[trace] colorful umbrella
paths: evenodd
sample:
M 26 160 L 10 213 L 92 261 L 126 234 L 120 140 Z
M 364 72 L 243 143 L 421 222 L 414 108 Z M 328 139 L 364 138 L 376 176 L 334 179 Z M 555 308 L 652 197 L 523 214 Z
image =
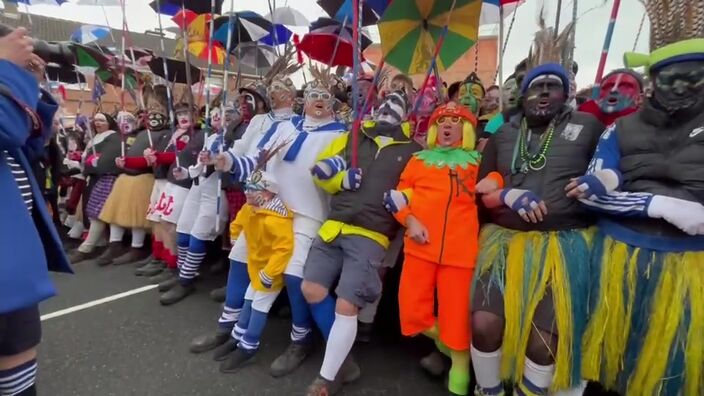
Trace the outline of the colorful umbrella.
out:
M 479 0 L 395 0 L 389 5 L 378 25 L 381 39 L 382 49 L 386 62 L 396 67 L 402 72 L 409 74 L 425 74 L 432 63 L 438 41 L 447 40 L 449 45 L 442 45 L 436 60 L 438 69 L 442 71 L 449 67 L 473 46 L 477 40 L 479 19 L 483 2 Z
M 211 13 L 207 13 L 198 15 L 189 22 L 187 23 L 186 30 L 189 36 L 189 41 L 191 40 L 195 41 L 202 40 L 207 41 L 209 36 L 210 22 L 213 17 Z
M 341 22 L 346 21 L 351 24 L 353 20 L 353 16 L 354 10 L 353 6 L 354 2 L 353 0 L 318 0 L 317 3 L 329 15 L 336 20 Z M 376 24 L 380 17 L 369 4 L 364 1 L 361 15 L 363 26 L 367 26 Z
M 170 58 L 164 58 L 153 56 L 147 63 L 148 66 L 152 73 L 162 78 L 166 79 L 166 74 L 164 68 L 164 63 L 166 63 L 166 67 L 168 71 L 169 82 L 180 83 L 187 83 L 186 63 L 181 60 Z M 196 82 L 201 80 L 201 71 L 197 67 L 190 65 L 190 72 Z
M 110 62 L 110 57 L 96 49 L 76 43 L 71 43 L 69 47 L 72 53 L 74 58 L 72 63 L 76 66 L 94 68 L 107 67 Z
M 296 47 L 312 59 L 331 66 L 344 66 L 353 67 L 353 46 L 352 41 L 343 39 L 338 35 L 327 33 L 307 33 Z M 366 40 L 371 41 L 367 38 Z
M 95 76 L 105 83 L 110 84 L 116 87 L 122 87 L 122 80 L 124 77 L 125 81 L 124 86 L 126 90 L 132 90 L 136 89 L 138 82 L 138 76 L 137 72 L 129 68 L 125 68 L 124 75 L 121 70 L 113 68 L 101 68 L 95 71 Z
M 53 64 L 48 64 L 45 71 L 48 81 L 56 81 L 67 84 L 72 84 L 85 83 L 86 79 L 84 75 L 76 70 L 72 67 L 70 68 L 57 65 Z
M 308 26 L 310 22 L 301 12 L 294 8 L 290 7 L 280 7 L 273 10 L 273 12 L 269 13 L 265 18 L 275 24 L 278 24 L 294 26 Z
M 155 12 L 172 16 L 177 14 L 183 8 L 192 11 L 197 14 L 207 13 L 211 12 L 210 1 L 204 0 L 160 0 L 158 5 L 156 1 L 152 1 L 149 5 Z M 222 13 L 222 6 L 223 0 L 216 0 L 216 6 L 215 13 L 218 14 Z
M 224 63 L 226 58 L 226 52 L 222 45 L 213 42 L 212 49 L 209 49 L 208 42 L 206 41 L 195 41 L 193 42 L 189 42 L 188 47 L 188 51 L 199 59 L 207 61 L 210 56 L 211 63 L 220 65 Z
M 110 29 L 105 27 L 98 26 L 92 25 L 83 25 L 71 34 L 70 39 L 72 41 L 81 44 L 86 44 L 94 42 L 110 36 Z
M 185 9 L 180 9 L 171 19 L 178 27 L 181 30 L 187 29 L 190 24 L 194 22 L 199 15 L 191 10 Z
M 233 30 L 231 39 L 230 48 L 234 48 L 240 43 L 258 41 L 271 34 L 273 27 L 272 23 L 257 13 L 250 11 L 244 11 L 242 12 L 236 12 L 232 14 L 233 24 Z M 218 18 L 214 21 L 215 31 L 213 39 L 227 46 L 228 34 L 228 27 L 230 20 L 230 16 L 226 15 Z
M 279 45 L 287 43 L 291 38 L 294 33 L 282 24 L 277 24 L 272 27 L 272 32 L 258 41 L 262 43 L 271 46 Z
M 322 17 L 319 18 L 310 25 L 310 33 L 325 33 L 339 36 L 342 40 L 349 41 L 353 41 L 353 33 L 352 18 L 346 22 L 341 23 L 333 19 Z M 369 46 L 372 42 L 366 35 L 362 35 L 362 47 L 365 48 Z
M 121 1 L 123 0 L 77 0 L 75 4 L 80 5 L 101 6 L 121 6 Z

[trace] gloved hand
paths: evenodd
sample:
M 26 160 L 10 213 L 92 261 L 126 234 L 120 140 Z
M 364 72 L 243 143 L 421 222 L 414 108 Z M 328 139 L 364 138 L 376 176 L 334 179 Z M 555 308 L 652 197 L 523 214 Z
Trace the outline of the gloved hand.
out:
M 172 172 L 175 179 L 180 181 L 188 178 L 188 171 L 186 168 L 182 167 L 175 167 Z
M 205 170 L 205 166 L 204 164 L 200 162 L 196 164 L 188 167 L 188 177 L 192 179 L 196 179 L 197 178 L 203 174 Z
M 273 285 L 273 279 L 266 274 L 262 269 L 260 272 L 259 270 L 259 277 L 260 281 L 265 288 L 270 289 Z
M 63 160 L 63 164 L 67 166 L 70 169 L 81 169 L 81 166 L 80 161 L 76 160 L 68 159 L 70 158 L 66 158 Z
M 647 213 L 650 218 L 661 218 L 688 234 L 693 236 L 700 235 L 704 235 L 704 206 L 699 203 L 670 197 L 659 195 L 654 195 L 648 205 Z
M 345 176 L 342 181 L 342 189 L 350 191 L 356 191 L 360 188 L 362 180 L 362 170 L 359 168 L 351 168 L 346 171 Z
M 401 191 L 393 189 L 388 191 L 384 193 L 384 197 L 383 202 L 385 207 L 390 213 L 394 214 L 398 212 L 407 207 L 409 202 L 408 198 L 405 193 Z
M 545 204 L 537 195 L 530 191 L 519 189 L 504 189 L 500 195 L 501 201 L 507 206 L 519 214 L 522 219 L 527 222 L 537 223 L 543 221 L 543 216 L 547 214 L 547 209 Z
M 198 158 L 198 163 L 204 165 L 212 165 L 213 161 L 213 156 L 212 156 L 210 151 L 205 150 L 200 152 Z
M 87 165 L 92 167 L 96 167 L 100 156 L 100 154 L 94 154 L 87 157 L 86 162 Z
M 346 161 L 340 156 L 335 156 L 317 162 L 311 170 L 312 175 L 316 177 L 320 180 L 328 180 L 335 176 L 338 173 L 346 169 L 347 167 Z
M 620 175 L 615 171 L 611 169 L 602 169 L 590 174 L 576 178 L 571 179 L 570 183 L 565 188 L 568 197 L 579 199 L 583 199 L 594 200 L 618 189 L 620 182 Z

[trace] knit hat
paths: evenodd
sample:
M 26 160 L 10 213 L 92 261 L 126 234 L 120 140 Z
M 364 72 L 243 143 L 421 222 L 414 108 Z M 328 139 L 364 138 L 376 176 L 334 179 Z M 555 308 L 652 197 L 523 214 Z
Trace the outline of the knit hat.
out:
M 428 147 L 432 148 L 436 147 L 438 130 L 437 122 L 440 118 L 447 117 L 459 117 L 463 122 L 463 133 L 462 148 L 466 150 L 473 150 L 476 143 L 476 134 L 477 118 L 469 109 L 455 102 L 449 102 L 436 108 L 432 114 L 430 119 L 429 128 L 427 136 Z
M 565 68 L 559 64 L 555 63 L 548 63 L 542 65 L 536 66 L 527 73 L 523 80 L 521 88 L 521 94 L 525 95 L 532 82 L 538 77 L 546 75 L 556 75 L 561 81 L 565 95 L 569 95 L 570 83 L 569 74 Z

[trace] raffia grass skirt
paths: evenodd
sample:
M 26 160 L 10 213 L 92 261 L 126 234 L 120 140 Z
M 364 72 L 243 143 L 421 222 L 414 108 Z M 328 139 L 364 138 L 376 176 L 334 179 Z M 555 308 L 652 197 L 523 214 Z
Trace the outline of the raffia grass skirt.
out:
M 114 224 L 126 228 L 140 228 L 147 229 L 151 228 L 151 224 L 146 218 L 149 206 L 151 193 L 154 183 L 154 178 L 153 174 L 149 173 L 136 176 L 127 175 L 123 174 L 118 177 L 100 215 L 100 220 L 109 224 Z

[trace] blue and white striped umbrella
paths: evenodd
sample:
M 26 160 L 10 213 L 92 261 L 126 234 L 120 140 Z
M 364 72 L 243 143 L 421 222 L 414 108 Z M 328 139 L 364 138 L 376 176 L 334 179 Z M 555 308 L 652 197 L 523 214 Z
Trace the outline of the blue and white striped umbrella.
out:
M 8 0 L 8 2 L 29 5 L 60 5 L 67 2 L 67 0 Z
M 90 25 L 83 25 L 72 34 L 70 38 L 71 41 L 82 44 L 86 44 L 94 42 L 107 37 L 110 35 L 110 29 L 105 27 Z

